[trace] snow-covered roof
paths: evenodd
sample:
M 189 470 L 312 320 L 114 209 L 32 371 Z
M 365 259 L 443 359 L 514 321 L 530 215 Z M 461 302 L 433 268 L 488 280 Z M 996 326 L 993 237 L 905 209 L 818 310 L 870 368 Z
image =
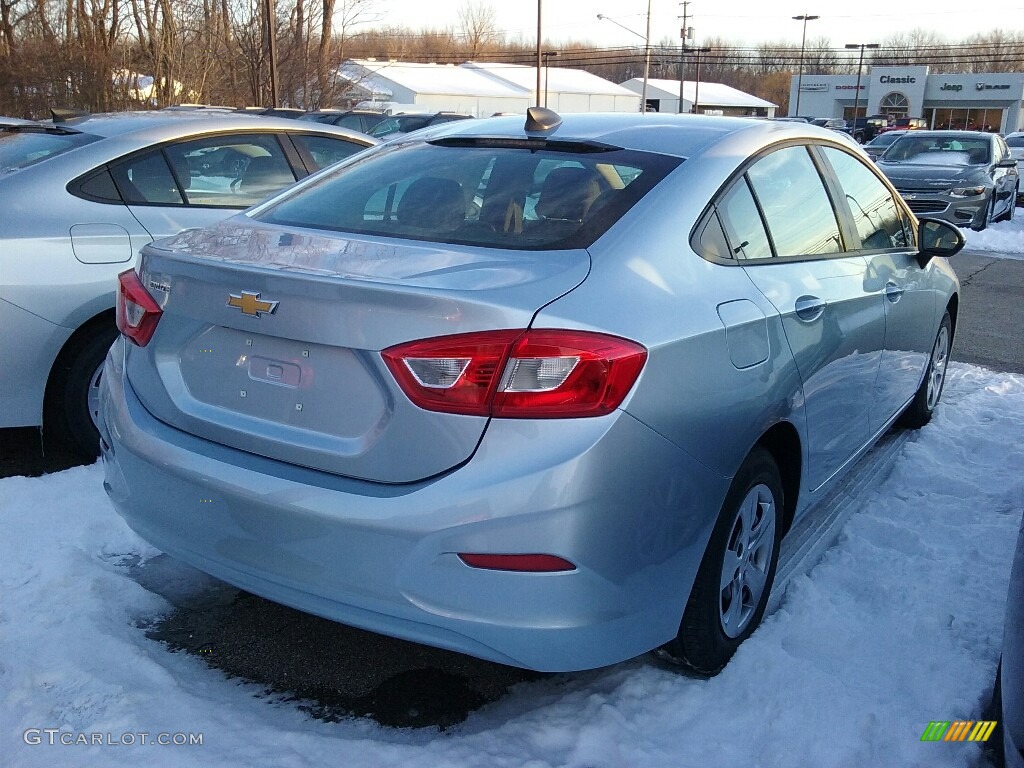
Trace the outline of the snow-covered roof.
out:
M 390 92 L 388 82 L 401 86 L 417 93 L 473 97 L 528 97 L 532 91 L 518 86 L 510 82 L 490 77 L 486 73 L 460 65 L 368 60 L 348 61 L 341 69 L 340 74 L 367 90 L 372 89 L 376 93 Z
M 701 80 L 698 94 L 695 81 L 685 81 L 683 94 L 686 101 L 693 102 L 698 95 L 702 106 L 711 106 L 761 108 L 774 107 L 778 105 L 721 83 L 709 82 Z M 653 79 L 648 80 L 647 98 L 666 99 L 679 99 L 679 80 Z M 643 78 L 634 78 L 622 83 L 622 87 L 629 89 L 633 93 L 642 93 Z
M 503 63 L 467 62 L 460 65 L 402 62 L 361 59 L 347 61 L 339 70 L 338 75 L 361 89 L 379 95 L 391 96 L 393 86 L 397 85 L 420 94 L 478 97 L 501 97 L 528 98 L 532 96 L 536 83 L 536 67 Z M 602 95 L 636 97 L 635 92 L 583 70 L 554 67 L 549 67 L 542 73 L 550 93 Z
M 556 67 L 545 67 L 541 74 L 547 83 L 547 90 L 553 93 L 573 93 L 599 95 L 626 96 L 633 97 L 636 93 L 584 70 Z M 482 71 L 495 78 L 510 82 L 530 92 L 536 87 L 536 67 L 503 63 L 467 62 L 461 67 Z

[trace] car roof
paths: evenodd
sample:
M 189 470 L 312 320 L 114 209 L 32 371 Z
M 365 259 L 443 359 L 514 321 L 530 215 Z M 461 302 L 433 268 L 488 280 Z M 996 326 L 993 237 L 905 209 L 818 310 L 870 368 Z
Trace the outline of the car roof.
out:
M 935 130 L 915 130 L 907 132 L 917 137 L 931 137 L 958 138 L 966 138 L 991 137 L 995 135 L 987 132 L 978 131 L 956 130 L 947 130 L 937 129 Z
M 456 136 L 470 138 L 527 138 L 541 136 L 557 140 L 603 143 L 627 149 L 657 152 L 682 157 L 692 157 L 729 136 L 746 136 L 751 140 L 766 143 L 794 138 L 817 138 L 856 146 L 852 139 L 843 134 L 800 121 L 779 121 L 740 117 L 709 116 L 688 114 L 634 113 L 568 113 L 561 116 L 562 122 L 554 129 L 542 133 L 525 131 L 525 116 L 502 116 L 449 122 L 416 132 L 417 138 L 430 140 L 444 136 Z
M 237 130 L 261 130 L 272 129 L 285 131 L 322 132 L 358 139 L 363 142 L 368 138 L 365 134 L 332 126 L 306 122 L 300 123 L 292 119 L 262 116 L 250 113 L 195 110 L 165 111 L 111 113 L 102 113 L 55 123 L 48 121 L 40 125 L 58 127 L 108 138 L 138 134 L 145 134 L 148 141 L 160 141 L 197 133 Z

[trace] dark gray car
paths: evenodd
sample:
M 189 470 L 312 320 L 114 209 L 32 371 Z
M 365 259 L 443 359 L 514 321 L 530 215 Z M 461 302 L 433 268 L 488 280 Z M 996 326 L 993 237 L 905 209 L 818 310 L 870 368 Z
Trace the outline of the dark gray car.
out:
M 970 131 L 918 131 L 909 132 L 891 145 L 877 161 L 878 167 L 891 181 L 915 213 L 943 219 L 960 226 L 969 226 L 975 230 L 984 230 L 991 222 L 1013 218 L 1019 185 L 1017 164 L 1003 139 L 999 135 Z

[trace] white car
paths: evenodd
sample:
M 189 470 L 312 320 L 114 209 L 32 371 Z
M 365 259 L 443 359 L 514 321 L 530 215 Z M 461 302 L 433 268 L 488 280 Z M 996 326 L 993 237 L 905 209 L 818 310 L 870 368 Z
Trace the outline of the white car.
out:
M 207 226 L 261 200 L 317 170 L 379 142 L 363 134 L 311 122 L 257 117 L 241 114 L 182 111 L 79 116 L 53 123 L 0 124 L 0 303 L 0 362 L 0 428 L 40 426 L 85 456 L 98 454 L 98 434 L 93 423 L 102 361 L 117 333 L 113 318 L 118 274 L 131 266 L 141 246 L 186 228 Z
M 1005 136 L 1005 140 L 1010 152 L 1012 159 L 1019 161 L 1024 160 L 1024 131 L 1011 132 Z

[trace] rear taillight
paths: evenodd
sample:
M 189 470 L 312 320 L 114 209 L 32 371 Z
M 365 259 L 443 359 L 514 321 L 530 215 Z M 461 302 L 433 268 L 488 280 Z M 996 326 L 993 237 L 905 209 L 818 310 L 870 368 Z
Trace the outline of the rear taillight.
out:
M 137 273 L 132 269 L 118 275 L 119 285 L 116 309 L 116 324 L 119 331 L 127 338 L 140 347 L 145 346 L 150 341 L 161 315 L 162 311 L 153 298 L 145 289 Z
M 646 360 L 647 350 L 637 343 L 609 335 L 580 331 L 540 329 L 536 330 L 502 330 L 446 336 L 397 345 L 382 352 L 384 360 L 407 396 L 417 405 L 430 411 L 510 418 L 558 418 L 606 415 L 619 406 L 634 384 Z

